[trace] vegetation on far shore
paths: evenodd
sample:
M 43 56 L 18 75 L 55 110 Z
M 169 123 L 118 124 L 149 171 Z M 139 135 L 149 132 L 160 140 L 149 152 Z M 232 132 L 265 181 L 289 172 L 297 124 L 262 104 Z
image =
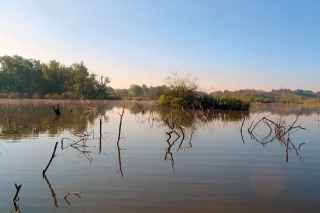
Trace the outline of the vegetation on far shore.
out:
M 129 89 L 114 89 L 107 85 L 111 82 L 109 77 L 99 76 L 93 73 L 89 73 L 88 69 L 83 62 L 75 63 L 70 66 L 66 66 L 57 61 L 52 60 L 47 63 L 43 63 L 35 59 L 27 59 L 17 55 L 13 56 L 4 56 L 0 57 L 0 98 L 5 99 L 30 98 L 35 99 L 100 99 L 104 100 L 109 99 L 145 99 L 158 100 L 160 105 L 165 106 L 171 106 L 189 108 L 241 109 L 247 110 L 251 103 L 270 103 L 319 104 L 320 92 L 316 92 L 298 89 L 294 91 L 287 89 L 274 90 L 267 92 L 260 90 L 248 89 L 233 91 L 221 91 L 205 92 L 199 91 L 199 86 L 196 79 L 189 75 L 182 75 L 179 73 L 174 73 L 165 79 L 165 84 L 160 86 L 152 86 L 132 84 Z

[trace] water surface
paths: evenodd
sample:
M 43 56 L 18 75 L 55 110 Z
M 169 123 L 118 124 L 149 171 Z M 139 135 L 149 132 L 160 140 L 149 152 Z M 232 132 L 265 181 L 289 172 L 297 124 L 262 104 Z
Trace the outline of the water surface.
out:
M 294 121 L 301 106 L 286 106 L 254 105 L 249 112 L 185 110 L 158 110 L 151 103 L 103 101 L 98 102 L 46 101 L 37 101 L 25 100 L 13 101 L 1 100 L 0 105 L 1 110 L 0 123 L 0 212 L 15 212 L 17 207 L 22 212 L 196 212 L 318 212 L 320 208 L 319 129 L 319 109 L 303 108 L 296 124 L 308 129 L 295 131 L 290 134 L 291 144 L 287 150 L 284 144 L 276 140 L 271 141 L 263 140 L 268 133 L 268 127 L 260 124 L 254 131 L 255 139 L 247 131 L 251 124 L 266 116 L 272 120 L 286 119 L 288 125 Z M 57 153 L 43 178 L 42 172 L 49 162 L 56 142 L 58 142 Z M 16 207 L 11 201 L 15 193 L 15 183 L 22 186 Z M 61 115 L 57 117 L 51 108 L 60 102 Z M 124 111 L 119 140 L 119 125 L 123 107 Z M 79 197 L 71 193 L 64 199 L 65 195 L 70 192 L 80 192 Z M 177 133 L 168 134 L 173 126 Z M 240 131 L 243 121 L 242 136 Z M 102 129 L 100 135 L 100 120 Z M 180 125 L 186 128 L 180 130 Z

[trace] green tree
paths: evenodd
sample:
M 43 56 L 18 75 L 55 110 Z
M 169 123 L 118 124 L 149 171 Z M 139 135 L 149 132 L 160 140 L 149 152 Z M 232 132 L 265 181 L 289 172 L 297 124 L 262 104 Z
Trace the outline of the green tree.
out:
M 112 90 L 106 85 L 110 83 L 110 79 L 108 77 L 100 76 L 99 81 L 96 85 L 96 98 L 99 99 L 106 99 L 108 97 L 109 93 L 113 93 L 113 88 Z
M 135 84 L 131 85 L 128 92 L 130 96 L 134 97 L 138 97 L 143 95 L 143 91 L 142 87 L 138 86 L 140 85 L 133 85 Z
M 5 94 L 14 93 L 20 95 L 20 97 L 40 97 L 46 94 L 56 94 L 61 95 L 66 98 L 79 96 L 83 96 L 87 98 L 106 98 L 108 91 L 113 92 L 112 88 L 106 86 L 111 80 L 107 77 L 103 77 L 97 81 L 96 75 L 88 72 L 88 68 L 82 62 L 78 64 L 76 63 L 68 67 L 55 60 L 50 61 L 46 64 L 34 59 L 26 59 L 16 55 L 12 57 L 6 56 L 0 57 L 0 92 Z
M 38 67 L 33 65 L 37 62 L 35 60 L 27 59 L 15 55 L 14 57 L 6 56 L 0 57 L 1 71 L 3 85 L 2 83 L 2 90 L 9 92 L 16 92 L 30 97 L 34 93 L 41 90 L 41 81 L 42 71 Z

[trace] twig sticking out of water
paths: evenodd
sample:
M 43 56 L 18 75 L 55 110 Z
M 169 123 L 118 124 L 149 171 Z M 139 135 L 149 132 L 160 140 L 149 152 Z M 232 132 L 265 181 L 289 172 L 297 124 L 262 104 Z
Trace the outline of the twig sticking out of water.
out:
M 45 175 L 45 173 L 50 165 L 52 161 L 52 160 L 56 155 L 55 154 L 58 143 L 59 142 L 56 142 L 53 153 L 49 162 L 45 169 L 43 170 L 42 174 Z
M 119 143 L 121 138 L 120 139 L 121 132 L 122 120 L 124 112 L 124 108 L 126 107 L 123 107 L 121 115 L 119 112 L 120 118 L 119 128 L 118 139 L 117 144 L 119 147 Z
M 80 101 L 81 100 L 84 110 L 85 110 L 84 113 L 91 113 L 96 111 L 97 110 L 97 106 L 94 104 L 90 104 L 90 103 L 87 99 L 85 104 L 84 102 L 81 97 Z
M 268 143 L 275 141 L 273 140 L 278 140 L 281 144 L 285 146 L 286 152 L 286 162 L 288 162 L 288 152 L 290 149 L 294 149 L 296 151 L 296 155 L 299 156 L 300 147 L 305 143 L 301 143 L 298 148 L 291 142 L 290 138 L 290 134 L 301 129 L 303 130 L 307 129 L 300 125 L 296 125 L 296 123 L 303 109 L 304 108 L 301 108 L 296 116 L 294 120 L 291 124 L 288 124 L 288 122 L 285 117 L 281 117 L 281 118 L 277 120 L 273 120 L 269 119 L 265 116 L 262 118 L 257 122 L 256 123 L 252 122 L 248 130 L 248 132 L 252 139 L 260 143 L 264 146 Z M 264 137 L 260 139 L 256 138 L 254 130 L 259 126 L 263 124 L 265 124 L 269 129 L 269 133 Z
M 210 111 L 208 108 L 207 113 L 207 114 L 206 116 L 203 112 L 203 110 L 202 106 L 200 106 L 201 110 L 199 110 L 199 112 L 201 116 L 202 121 L 205 122 L 209 122 L 208 117 L 208 115 Z
M 177 153 L 179 149 L 183 150 L 184 151 L 189 148 L 192 148 L 191 139 L 192 141 L 193 131 L 181 125 L 180 124 L 180 129 L 183 135 L 183 137 L 178 148 Z M 190 134 L 190 138 L 188 144 L 189 142 L 189 146 L 186 146 L 182 147 L 182 143 L 183 143 L 185 137 L 184 134 L 185 136 L 183 129 L 189 132 Z
M 18 194 L 21 189 L 22 185 L 18 185 L 15 183 L 16 192 L 14 198 L 12 200 L 13 204 L 14 203 L 19 200 Z
M 119 145 L 121 132 L 122 120 L 124 112 L 125 105 L 122 110 L 122 111 L 121 115 L 119 112 L 120 118 L 119 128 L 118 139 L 117 143 L 118 153 L 119 168 L 118 172 L 122 173 L 121 174 L 121 177 L 123 177 L 122 165 L 121 160 L 121 149 Z
M 64 197 L 64 198 L 68 204 L 69 206 L 70 204 L 68 200 L 67 201 L 67 197 L 69 194 L 73 194 L 81 199 L 80 195 L 81 193 L 81 192 L 68 192 Z

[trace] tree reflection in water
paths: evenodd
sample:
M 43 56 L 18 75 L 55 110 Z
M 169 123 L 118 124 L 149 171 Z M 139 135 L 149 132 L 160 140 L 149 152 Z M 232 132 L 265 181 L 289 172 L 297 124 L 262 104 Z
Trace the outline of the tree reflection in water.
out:
M 171 110 L 171 112 L 166 114 L 162 119 L 170 129 L 170 130 L 165 133 L 169 136 L 168 137 L 166 141 L 168 144 L 168 148 L 167 146 L 166 151 L 164 159 L 166 160 L 170 160 L 172 165 L 173 172 L 175 173 L 174 164 L 175 164 L 172 152 L 171 151 L 172 146 L 176 143 L 181 136 L 181 140 L 177 150 L 177 152 L 181 149 L 185 151 L 186 149 L 191 148 L 192 148 L 191 140 L 192 140 L 193 131 L 190 130 L 184 126 L 182 126 L 179 122 L 179 117 L 184 111 L 185 110 L 181 110 L 178 115 L 174 118 L 174 114 Z M 182 147 L 183 142 L 185 138 L 185 134 L 184 130 L 190 132 L 189 146 L 186 146 Z M 172 139 L 172 134 L 174 134 L 174 137 L 172 142 L 170 142 L 171 137 Z M 179 129 L 178 131 L 176 128 L 177 126 Z M 180 135 L 178 132 L 180 129 Z M 171 119 L 171 124 L 170 122 Z

